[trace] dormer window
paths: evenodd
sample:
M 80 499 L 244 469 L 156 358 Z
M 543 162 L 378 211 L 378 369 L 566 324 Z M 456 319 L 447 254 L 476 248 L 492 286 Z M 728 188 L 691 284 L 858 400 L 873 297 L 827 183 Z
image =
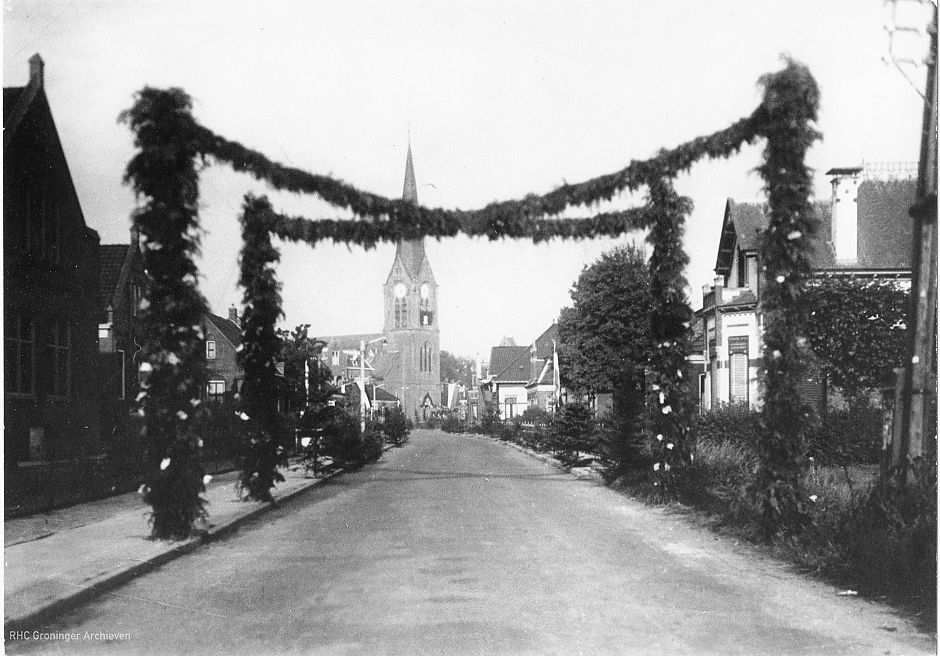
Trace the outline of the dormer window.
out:
M 217 355 L 217 346 L 216 341 L 212 340 L 206 340 L 206 356 L 207 360 L 212 360 L 216 359 Z

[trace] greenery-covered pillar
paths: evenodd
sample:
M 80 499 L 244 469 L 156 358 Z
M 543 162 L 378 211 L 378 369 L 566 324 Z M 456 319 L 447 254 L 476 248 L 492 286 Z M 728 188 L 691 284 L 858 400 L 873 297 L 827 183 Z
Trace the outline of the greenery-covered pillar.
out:
M 243 240 L 240 262 L 240 284 L 244 290 L 244 311 L 241 323 L 242 340 L 238 358 L 244 372 L 244 381 L 241 390 L 242 405 L 250 423 L 248 443 L 244 446 L 240 485 L 250 498 L 269 501 L 275 482 L 285 480 L 276 467 L 284 460 L 283 449 L 280 445 L 282 428 L 278 406 L 277 356 L 280 351 L 280 339 L 276 330 L 276 323 L 282 316 L 281 286 L 276 277 L 274 266 L 280 259 L 279 251 L 270 243 L 273 218 L 271 205 L 266 197 L 257 198 L 248 193 L 245 198 L 241 220 Z
M 147 448 L 147 481 L 142 488 L 145 501 L 152 506 L 152 532 L 154 537 L 184 539 L 192 534 L 196 520 L 205 516 L 204 501 L 200 495 L 205 491 L 204 472 L 198 460 L 202 443 L 196 431 L 202 408 L 200 398 L 206 382 L 202 323 L 207 305 L 197 286 L 198 271 L 193 259 L 199 248 L 198 179 L 195 164 L 198 152 L 190 97 L 179 89 L 159 90 L 146 88 L 137 94 L 134 106 L 119 116 L 134 132 L 138 153 L 130 160 L 124 177 L 142 201 L 132 218 L 138 230 L 149 287 L 140 307 L 139 319 L 144 341 L 139 368 L 142 375 L 141 391 L 137 398 L 144 421 L 142 430 Z
M 690 350 L 690 328 L 692 313 L 685 296 L 686 279 L 683 274 L 689 260 L 682 247 L 685 217 L 691 210 L 691 200 L 676 195 L 671 178 L 657 178 L 649 183 L 649 203 L 651 227 L 647 240 L 654 248 L 649 264 L 652 305 L 650 332 L 652 344 L 647 385 L 647 406 L 651 415 L 651 444 L 654 462 L 655 484 L 660 486 L 663 496 L 671 492 L 671 482 L 692 459 L 687 437 L 693 409 L 688 361 Z
M 763 165 L 758 169 L 765 182 L 769 205 L 769 224 L 760 241 L 760 258 L 763 268 L 761 306 L 764 324 L 764 405 L 762 415 L 764 434 L 760 443 L 761 462 L 756 484 L 766 537 L 778 532 L 792 533 L 809 524 L 808 501 L 800 486 L 800 477 L 804 470 L 803 445 L 813 412 L 801 402 L 799 384 L 812 357 L 805 334 L 805 310 L 800 300 L 811 269 L 809 255 L 819 225 L 809 198 L 812 191 L 812 174 L 805 164 L 806 152 L 820 134 L 808 124 L 817 118 L 819 91 L 809 71 L 803 66 L 791 62 L 783 71 L 762 78 L 766 93 L 762 107 L 766 113 L 763 132 L 767 140 Z

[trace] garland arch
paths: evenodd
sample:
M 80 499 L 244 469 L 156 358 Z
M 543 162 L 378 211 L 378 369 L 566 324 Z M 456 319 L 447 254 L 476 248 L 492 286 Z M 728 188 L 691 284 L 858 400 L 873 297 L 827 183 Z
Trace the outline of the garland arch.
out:
M 241 276 L 245 305 L 240 358 L 245 370 L 244 400 L 273 435 L 277 418 L 264 391 L 273 372 L 276 344 L 273 325 L 282 316 L 280 290 L 273 268 L 280 256 L 270 237 L 313 245 L 325 240 L 370 248 L 381 242 L 459 235 L 533 240 L 593 238 L 646 229 L 653 251 L 649 262 L 654 306 L 651 330 L 655 343 L 647 402 L 651 414 L 650 441 L 656 458 L 655 475 L 663 493 L 692 458 L 687 438 L 691 401 L 687 361 L 692 313 L 684 298 L 686 257 L 681 240 L 692 201 L 675 193 L 673 180 L 702 158 L 727 158 L 759 138 L 766 140 L 760 172 L 769 201 L 770 220 L 759 247 L 766 285 L 762 300 L 765 317 L 765 405 L 758 493 L 768 533 L 801 527 L 807 522 L 807 501 L 797 482 L 803 465 L 799 447 L 810 418 L 800 406 L 796 386 L 809 356 L 797 302 L 810 271 L 809 256 L 818 223 L 809 200 L 813 181 L 804 161 L 807 149 L 821 136 L 811 125 L 816 119 L 820 92 L 807 67 L 788 59 L 783 69 L 760 78 L 765 97 L 753 113 L 725 129 L 630 163 L 624 169 L 575 184 L 565 184 L 547 194 L 494 203 L 473 211 L 428 208 L 366 192 L 341 181 L 280 164 L 195 122 L 189 96 L 180 89 L 143 88 L 119 120 L 131 126 L 138 151 L 127 166 L 125 177 L 142 201 L 132 218 L 139 231 L 150 285 L 141 319 L 150 347 L 146 350 L 139 403 L 154 473 L 147 484 L 147 499 L 153 506 L 155 536 L 186 536 L 202 510 L 198 439 L 195 432 L 204 368 L 200 319 L 207 306 L 196 285 L 194 257 L 199 246 L 197 161 L 226 164 L 263 181 L 275 189 L 315 195 L 334 206 L 350 210 L 357 218 L 316 220 L 277 213 L 265 197 L 245 196 L 242 218 Z M 646 186 L 648 193 L 644 206 L 578 218 L 558 218 L 569 207 L 590 205 Z M 261 461 L 273 468 L 276 445 L 272 442 Z

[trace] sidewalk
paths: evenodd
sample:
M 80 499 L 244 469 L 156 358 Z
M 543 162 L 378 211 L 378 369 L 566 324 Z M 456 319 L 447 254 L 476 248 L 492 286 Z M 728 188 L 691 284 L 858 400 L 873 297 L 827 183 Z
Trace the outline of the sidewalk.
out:
M 35 628 L 36 623 L 94 596 L 100 592 L 117 586 L 222 535 L 272 507 L 269 503 L 237 500 L 234 487 L 237 473 L 229 473 L 211 481 L 204 496 L 208 502 L 209 524 L 206 534 L 181 541 L 149 540 L 148 507 L 132 494 L 84 504 L 35 517 L 5 521 L 4 622 L 6 630 Z M 286 480 L 278 484 L 273 493 L 276 502 L 282 502 L 328 479 L 307 477 L 302 464 L 292 464 L 282 471 Z

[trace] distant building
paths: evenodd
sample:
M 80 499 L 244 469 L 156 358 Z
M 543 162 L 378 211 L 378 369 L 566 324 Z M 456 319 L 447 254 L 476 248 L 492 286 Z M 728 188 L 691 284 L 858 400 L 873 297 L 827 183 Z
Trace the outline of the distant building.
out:
M 134 401 L 138 386 L 138 369 L 143 345 L 137 320 L 141 300 L 145 295 L 147 283 L 136 231 L 132 231 L 130 243 L 101 245 L 99 249 L 100 263 L 99 276 L 98 323 L 98 368 L 102 394 L 108 399 L 116 401 Z
M 483 379 L 481 389 L 491 402 L 498 406 L 500 418 L 504 420 L 522 415 L 529 406 L 537 406 L 552 413 L 560 399 L 556 396 L 562 393 L 554 368 L 558 335 L 557 325 L 553 323 L 530 346 L 517 346 L 512 338 L 505 337 L 499 346 L 492 347 L 489 364 L 489 375 Z
M 383 287 L 384 307 L 384 325 L 381 333 L 321 337 L 326 343 L 321 355 L 322 361 L 330 367 L 336 380 L 343 382 L 358 378 L 360 374 L 359 349 L 365 342 L 364 368 L 366 382 L 373 382 L 401 401 L 401 406 L 409 418 L 423 419 L 440 406 L 440 329 L 438 323 L 438 287 L 425 251 L 423 239 L 398 242 L 393 263 Z M 411 149 L 409 145 L 407 156 L 402 199 L 417 204 L 417 191 Z
M 3 88 L 4 214 L 4 451 L 8 467 L 19 461 L 70 457 L 98 449 L 98 417 L 99 387 L 96 377 L 98 306 L 98 234 L 86 224 L 44 88 L 44 63 L 38 53 L 29 59 L 30 80 L 26 86 Z
M 206 399 L 211 402 L 221 402 L 228 395 L 238 393 L 244 378 L 244 373 L 237 360 L 238 349 L 241 343 L 241 329 L 237 310 L 233 307 L 228 310 L 228 317 L 224 318 L 215 314 L 207 313 L 204 320 L 206 366 L 207 370 L 207 380 Z
M 695 349 L 701 353 L 705 368 L 699 379 L 702 408 L 707 409 L 722 403 L 743 403 L 756 408 L 761 402 L 758 375 L 763 348 L 762 335 L 764 321 L 760 304 L 764 283 L 758 255 L 758 236 L 768 225 L 765 205 L 753 203 L 740 203 L 727 199 L 716 261 L 714 283 L 703 288 L 703 307 L 696 314 L 702 326 Z M 869 165 L 863 167 L 833 168 L 826 173 L 832 177 L 831 202 L 814 204 L 820 224 L 811 263 L 816 275 L 850 276 L 897 280 L 899 285 L 910 285 L 912 249 L 912 223 L 907 210 L 914 203 L 916 164 Z M 820 409 L 826 406 L 826 382 L 817 371 L 810 371 L 800 387 L 805 402 Z

